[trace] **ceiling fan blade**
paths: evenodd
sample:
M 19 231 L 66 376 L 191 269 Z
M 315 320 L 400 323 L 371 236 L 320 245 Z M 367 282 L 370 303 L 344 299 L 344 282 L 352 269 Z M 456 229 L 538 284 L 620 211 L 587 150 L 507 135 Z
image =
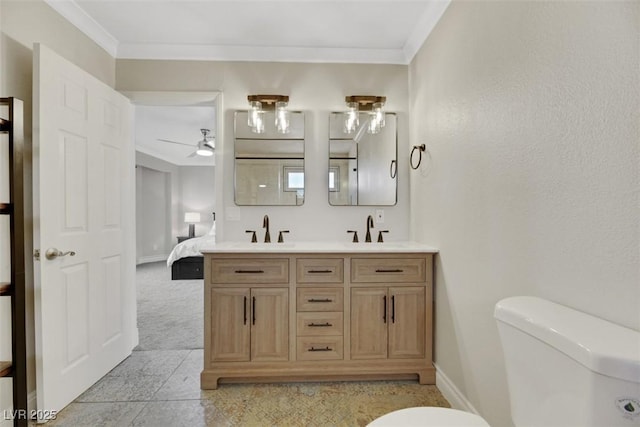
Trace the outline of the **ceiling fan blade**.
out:
M 189 144 L 180 142 L 163 139 L 157 139 L 158 141 L 165 142 L 182 145 L 189 146 L 193 147 L 194 145 L 193 144 Z
M 197 155 L 197 151 L 192 152 L 190 155 L 186 156 L 189 158 L 195 157 Z

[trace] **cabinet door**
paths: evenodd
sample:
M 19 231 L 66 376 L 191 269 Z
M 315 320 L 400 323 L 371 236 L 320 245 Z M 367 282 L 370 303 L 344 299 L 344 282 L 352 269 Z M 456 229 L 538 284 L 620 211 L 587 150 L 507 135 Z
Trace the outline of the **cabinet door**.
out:
M 249 288 L 211 288 L 211 296 L 211 355 L 212 361 L 249 361 L 250 353 L 250 336 L 249 301 L 250 293 Z
M 351 293 L 351 359 L 383 359 L 387 357 L 387 323 L 388 321 L 386 313 L 387 299 L 387 288 L 352 288 Z
M 389 358 L 425 358 L 426 323 L 425 304 L 425 287 L 393 287 L 389 289 L 390 298 L 389 309 Z
M 288 341 L 289 333 L 288 288 L 253 288 L 251 292 L 251 360 L 263 362 L 274 361 L 288 361 L 289 345 Z

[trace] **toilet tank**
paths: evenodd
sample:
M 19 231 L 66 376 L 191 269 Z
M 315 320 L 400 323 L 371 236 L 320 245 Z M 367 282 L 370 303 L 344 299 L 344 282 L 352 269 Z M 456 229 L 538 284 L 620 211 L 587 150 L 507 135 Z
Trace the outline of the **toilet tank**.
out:
M 567 427 L 571 426 L 590 427 L 631 427 L 640 426 L 640 332 L 627 328 L 567 307 L 540 298 L 523 296 L 504 299 L 496 304 L 494 315 L 496 319 L 504 354 L 510 399 L 512 420 L 517 427 Z

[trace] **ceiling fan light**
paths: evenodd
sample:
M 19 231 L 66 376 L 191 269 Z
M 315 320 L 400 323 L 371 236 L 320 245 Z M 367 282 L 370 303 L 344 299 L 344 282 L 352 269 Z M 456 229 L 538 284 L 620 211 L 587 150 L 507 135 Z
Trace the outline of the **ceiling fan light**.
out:
M 200 141 L 198 144 L 198 149 L 197 147 L 196 153 L 197 155 L 202 156 L 208 157 L 213 155 L 214 153 L 212 148 L 204 141 Z
M 209 149 L 198 149 L 196 152 L 196 154 L 200 156 L 209 157 L 213 155 L 215 153 Z

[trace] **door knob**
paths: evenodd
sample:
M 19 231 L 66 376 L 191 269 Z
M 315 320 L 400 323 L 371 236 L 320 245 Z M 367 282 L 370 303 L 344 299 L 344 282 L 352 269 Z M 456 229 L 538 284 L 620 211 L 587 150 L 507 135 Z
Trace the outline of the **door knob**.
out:
M 50 248 L 45 251 L 45 256 L 48 260 L 52 260 L 57 258 L 58 257 L 63 257 L 67 255 L 74 256 L 77 254 L 73 251 L 69 251 L 63 252 L 59 250 L 56 248 Z

